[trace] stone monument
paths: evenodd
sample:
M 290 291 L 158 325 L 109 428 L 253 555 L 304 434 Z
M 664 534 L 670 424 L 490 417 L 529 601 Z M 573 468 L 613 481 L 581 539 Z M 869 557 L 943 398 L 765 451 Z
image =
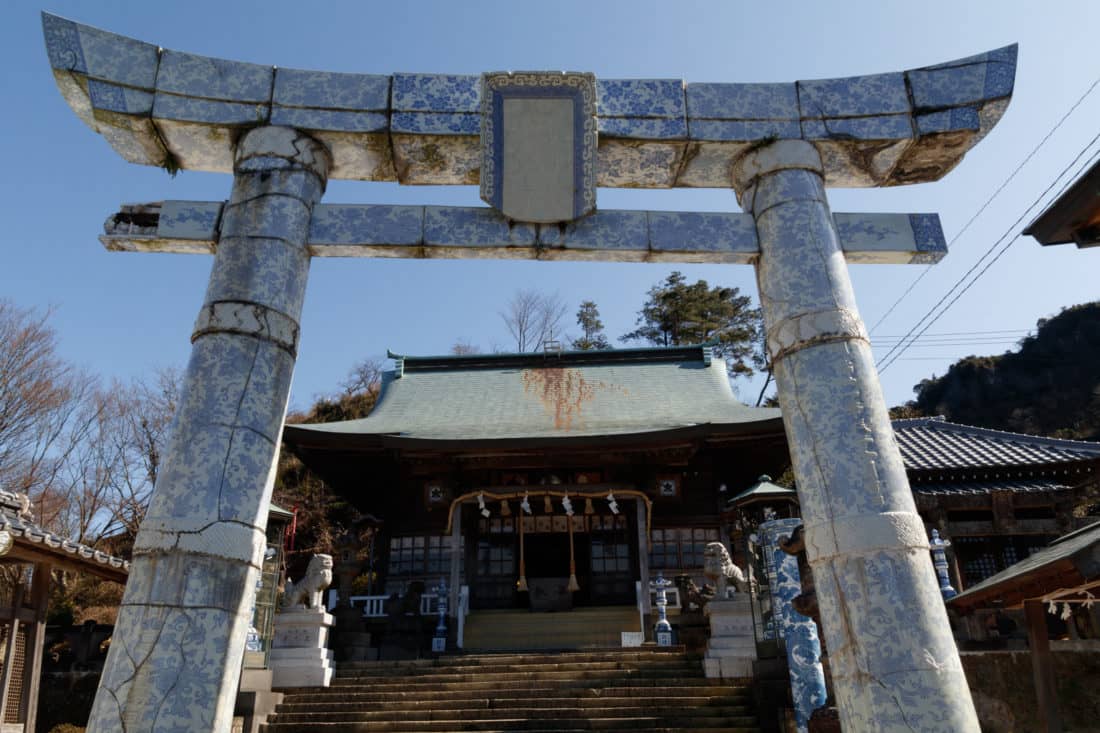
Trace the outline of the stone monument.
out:
M 978 731 L 978 724 L 927 552 L 927 546 L 886 413 L 868 340 L 848 277 L 846 262 L 932 263 L 947 249 L 935 214 L 833 214 L 825 186 L 892 186 L 938 180 L 1001 119 L 1014 87 L 1016 46 L 904 72 L 779 84 L 686 83 L 676 79 L 614 80 L 551 71 L 518 75 L 339 74 L 234 62 L 173 51 L 44 14 L 45 41 L 55 81 L 73 111 L 128 161 L 154 166 L 234 173 L 229 202 L 167 202 L 126 208 L 110 217 L 103 240 L 110 250 L 214 253 L 214 268 L 197 322 L 173 439 L 134 549 L 133 566 L 88 730 L 228 730 L 248 624 L 249 599 L 260 565 L 273 465 L 298 346 L 299 318 L 312 256 L 482 257 L 754 264 L 806 531 L 806 549 L 816 580 L 841 718 L 850 731 Z M 329 177 L 420 184 L 492 184 L 481 191 L 490 208 L 318 204 Z M 596 187 L 726 187 L 735 191 L 745 213 L 623 211 L 594 209 Z M 572 163 L 534 171 L 544 156 L 530 145 L 545 138 Z M 874 630 L 883 623 L 893 630 L 888 639 Z
M 710 635 L 704 657 L 704 671 L 708 678 L 751 678 L 753 673 L 753 663 L 757 658 L 751 598 L 748 593 L 749 584 L 744 573 L 733 562 L 725 546 L 720 542 L 710 542 L 704 550 L 704 574 L 715 586 L 715 595 L 704 607 L 704 615 L 709 619 Z
M 320 554 L 312 557 L 304 577 L 296 584 L 287 581 L 282 611 L 275 616 L 273 641 L 268 661 L 272 674 L 272 687 L 277 688 L 310 687 L 327 687 L 335 674 L 334 653 L 328 647 L 328 635 L 334 624 L 334 617 L 326 612 L 323 602 L 324 591 L 332 581 L 332 557 Z

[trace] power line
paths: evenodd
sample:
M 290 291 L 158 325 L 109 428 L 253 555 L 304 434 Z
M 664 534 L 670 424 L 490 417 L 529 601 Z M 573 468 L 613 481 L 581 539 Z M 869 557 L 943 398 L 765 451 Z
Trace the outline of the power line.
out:
M 909 347 L 903 342 L 924 325 L 917 338 L 921 336 L 951 308 L 954 304 L 1004 253 L 1020 236 L 1019 231 L 1009 239 L 1013 231 L 1044 199 L 1059 182 L 1100 138 L 1098 133 L 1062 171 L 1013 223 L 948 291 L 917 323 L 896 346 L 879 361 L 879 372 L 885 371 L 897 358 L 889 359 L 896 351 L 899 356 Z M 1069 178 L 1054 198 L 1060 195 L 1100 153 L 1098 150 L 1075 174 Z M 975 276 L 970 282 L 963 285 L 967 279 L 1006 238 L 1008 241 Z M 935 312 L 960 286 L 964 286 L 951 301 L 933 316 Z
M 971 225 L 988 207 L 1053 135 L 1100 83 L 1100 77 L 1097 77 L 1087 89 L 1018 165 L 1012 172 L 954 236 L 948 244 L 949 250 Z M 932 265 L 926 265 L 924 269 L 898 298 L 876 322 L 871 328 L 869 333 L 873 333 L 911 292 L 916 286 L 928 273 L 932 269 Z
M 971 343 L 994 342 L 1018 342 L 1020 338 L 1012 336 L 989 336 L 987 337 L 925 337 L 918 340 L 922 343 Z M 887 344 L 900 342 L 904 339 L 899 338 L 891 339 L 877 339 L 873 339 L 873 344 L 877 347 Z
M 1011 231 L 1019 225 L 1039 203 L 1070 168 L 1078 162 L 1085 153 L 1100 137 L 1099 132 L 1078 154 L 1075 158 L 1033 203 L 994 244 L 956 284 L 944 297 L 945 298 L 977 267 L 1000 241 L 1008 237 Z M 1021 233 L 1017 232 L 974 277 L 955 296 L 924 328 L 913 340 L 918 339 L 961 298 L 1020 237 Z M 1049 200 L 1056 200 L 1100 155 L 1099 149 L 1071 176 L 1066 181 L 1058 192 Z M 903 346 L 898 355 L 902 354 L 912 344 L 911 340 L 909 345 Z M 892 361 L 883 366 L 884 370 Z
M 991 340 L 989 341 L 937 341 L 910 345 L 910 348 L 924 348 L 924 349 L 936 347 L 991 347 L 1000 345 L 1009 346 L 1013 346 L 1019 343 L 1015 340 Z M 894 344 L 872 344 L 872 349 L 884 349 L 896 345 Z
M 927 334 L 928 337 L 955 336 L 1009 333 L 1028 333 L 1032 329 L 996 329 L 994 330 L 962 331 L 956 332 L 943 332 L 931 334 Z M 880 336 L 879 339 L 897 339 L 904 338 L 904 336 Z
M 1046 364 L 1053 363 L 1072 365 L 1082 365 L 1091 364 L 1092 361 L 1068 359 L 1056 357 L 1020 357 L 1013 353 L 1013 362 L 1040 363 Z M 941 361 L 948 359 L 959 358 L 955 355 L 944 355 L 942 356 L 924 356 L 902 357 L 897 359 L 897 361 Z M 999 357 L 1003 355 L 990 355 Z

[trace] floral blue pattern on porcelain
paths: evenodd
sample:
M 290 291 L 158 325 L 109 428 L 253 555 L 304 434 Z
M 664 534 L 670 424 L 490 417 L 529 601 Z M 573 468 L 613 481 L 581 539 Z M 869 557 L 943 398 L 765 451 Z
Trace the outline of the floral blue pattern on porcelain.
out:
M 478 184 L 481 167 L 469 142 L 457 139 L 479 136 L 481 99 L 478 75 L 399 73 L 389 76 L 284 69 L 172 51 L 46 14 L 42 15 L 46 49 L 59 89 L 74 111 L 129 161 L 163 166 L 169 155 L 147 119 L 154 119 L 180 167 L 229 172 L 231 145 L 242 127 L 279 123 L 318 133 L 337 157 L 330 175 L 337 178 L 423 184 Z M 1009 46 L 965 59 L 903 72 L 785 83 L 689 83 L 676 79 L 597 79 L 597 132 L 606 140 L 627 143 L 602 147 L 595 175 L 598 185 L 624 187 L 728 187 L 729 168 L 747 146 L 768 137 L 814 139 L 826 162 L 826 181 L 835 186 L 900 185 L 943 176 L 1000 119 L 1011 95 L 1015 78 L 1016 46 Z M 681 146 L 645 148 L 647 142 L 682 142 Z M 389 134 L 389 140 L 333 137 Z M 96 111 L 115 115 L 109 120 L 96 119 Z M 155 89 L 157 95 L 151 108 L 146 95 Z

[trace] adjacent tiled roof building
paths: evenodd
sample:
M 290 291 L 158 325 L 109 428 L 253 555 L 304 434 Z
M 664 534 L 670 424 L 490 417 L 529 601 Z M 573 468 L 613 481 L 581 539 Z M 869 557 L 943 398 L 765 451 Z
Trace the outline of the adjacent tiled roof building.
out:
M 895 420 L 893 425 L 919 511 L 928 523 L 954 542 L 959 575 L 964 587 L 981 581 L 1045 546 L 1052 539 L 1073 530 L 1088 520 L 1082 510 L 1092 492 L 1100 492 L 1100 443 L 1033 436 L 951 423 L 941 417 Z
M 37 559 L 64 565 L 77 565 L 79 570 L 124 584 L 130 567 L 127 561 L 91 547 L 76 542 L 42 527 L 33 520 L 30 501 L 26 495 L 0 490 L 0 531 L 7 531 L 13 538 L 14 546 L 10 553 L 13 557 L 30 560 Z
M 943 417 L 894 420 L 893 425 L 907 469 L 914 471 L 1003 468 L 1027 465 L 1072 463 L 1100 458 L 1100 444 L 1081 441 L 1040 437 L 970 426 L 947 422 Z

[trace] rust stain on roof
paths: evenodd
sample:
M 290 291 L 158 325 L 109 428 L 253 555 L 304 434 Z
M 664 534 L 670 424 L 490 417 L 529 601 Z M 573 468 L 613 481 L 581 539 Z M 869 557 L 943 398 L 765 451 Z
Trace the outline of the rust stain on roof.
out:
M 534 393 L 542 403 L 547 413 L 553 416 L 555 429 L 567 431 L 582 424 L 584 405 L 593 401 L 597 390 L 610 388 L 605 382 L 586 380 L 579 370 L 560 367 L 524 369 L 522 375 L 525 392 L 529 394 Z

